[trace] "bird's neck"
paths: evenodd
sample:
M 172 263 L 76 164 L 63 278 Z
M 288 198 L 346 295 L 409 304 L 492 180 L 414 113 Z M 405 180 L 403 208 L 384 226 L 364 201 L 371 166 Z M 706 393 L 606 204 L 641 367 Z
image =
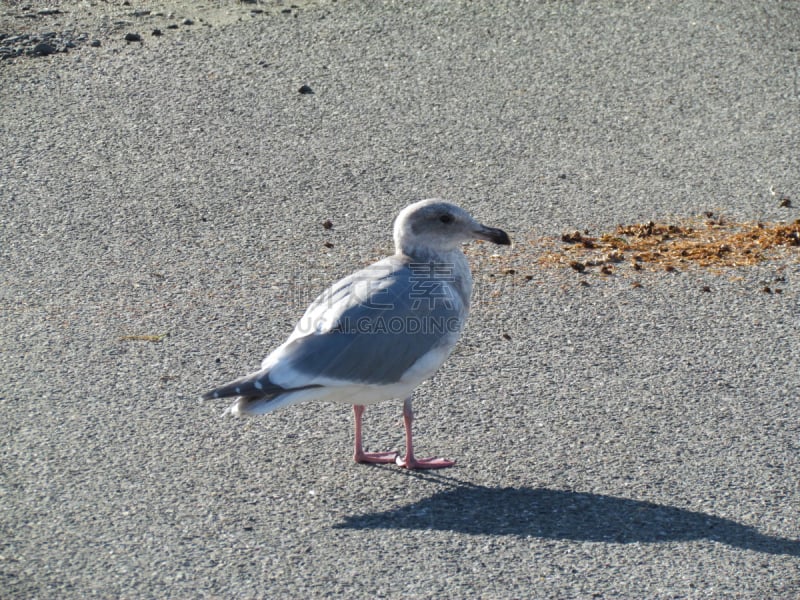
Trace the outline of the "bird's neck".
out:
M 459 247 L 450 250 L 440 251 L 423 250 L 416 252 L 406 252 L 398 251 L 396 255 L 413 269 L 418 269 L 420 276 L 424 275 L 428 278 L 438 279 L 452 285 L 465 307 L 469 307 L 473 283 L 472 277 L 467 259 Z M 432 270 L 430 264 L 436 265 Z
M 464 255 L 460 248 L 444 249 L 433 249 L 426 247 L 416 247 L 404 245 L 396 247 L 396 255 L 406 257 L 413 262 L 426 262 L 443 263 L 459 261 L 465 261 Z

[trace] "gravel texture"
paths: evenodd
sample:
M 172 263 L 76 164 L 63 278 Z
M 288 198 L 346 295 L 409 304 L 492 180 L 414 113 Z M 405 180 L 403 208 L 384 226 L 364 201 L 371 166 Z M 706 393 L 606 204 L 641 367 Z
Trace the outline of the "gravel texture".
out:
M 791 598 L 800 588 L 800 268 L 796 248 L 771 262 L 741 269 L 651 272 L 605 276 L 538 266 L 530 237 L 697 215 L 707 210 L 738 220 L 791 221 L 800 217 L 800 6 L 790 2 L 466 2 L 162 3 L 2 3 L 0 11 L 0 97 L 0 332 L 0 596 L 4 598 L 319 598 Z M 209 386 L 249 371 L 288 334 L 305 306 L 326 284 L 390 250 L 390 223 L 401 206 L 432 195 L 458 202 L 483 222 L 507 230 L 530 260 L 512 274 L 493 269 L 495 248 L 480 244 L 470 252 L 477 269 L 473 314 L 452 359 L 417 394 L 415 437 L 420 453 L 457 459 L 457 467 L 433 474 L 355 465 L 351 460 L 352 420 L 349 408 L 323 404 L 293 407 L 258 420 L 222 420 L 225 404 L 197 399 Z M 401 447 L 400 404 L 368 409 L 364 428 L 369 449 Z M 44 57 L 31 52 L 41 42 L 57 49 Z

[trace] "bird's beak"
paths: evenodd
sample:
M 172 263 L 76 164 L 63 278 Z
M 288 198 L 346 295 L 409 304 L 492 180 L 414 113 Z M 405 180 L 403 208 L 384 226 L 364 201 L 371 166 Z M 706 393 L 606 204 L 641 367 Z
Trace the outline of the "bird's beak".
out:
M 498 228 L 494 228 L 482 225 L 480 225 L 474 232 L 476 238 L 485 240 L 500 245 L 510 245 L 511 243 L 509 236 L 506 232 Z

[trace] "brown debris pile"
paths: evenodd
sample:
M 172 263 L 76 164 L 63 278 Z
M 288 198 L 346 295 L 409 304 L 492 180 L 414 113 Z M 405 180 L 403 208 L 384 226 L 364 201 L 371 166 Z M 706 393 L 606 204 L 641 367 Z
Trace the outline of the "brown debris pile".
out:
M 547 251 L 539 258 L 539 263 L 546 266 L 569 266 L 580 273 L 591 267 L 598 267 L 602 274 L 611 274 L 618 265 L 627 261 L 634 270 L 639 270 L 646 266 L 671 271 L 695 265 L 703 267 L 736 267 L 753 265 L 776 256 L 778 249 L 793 247 L 800 250 L 800 219 L 790 223 L 740 223 L 718 218 L 707 218 L 706 220 L 675 224 L 649 222 L 638 224 L 618 226 L 614 232 L 591 237 L 587 231 L 562 234 L 561 240 L 565 246 Z

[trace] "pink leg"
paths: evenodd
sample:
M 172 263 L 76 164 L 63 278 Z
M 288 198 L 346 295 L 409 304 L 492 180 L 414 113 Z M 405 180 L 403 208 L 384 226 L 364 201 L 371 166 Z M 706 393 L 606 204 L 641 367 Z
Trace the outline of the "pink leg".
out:
M 412 433 L 413 412 L 412 410 L 411 397 L 405 399 L 403 413 L 406 436 L 406 454 L 404 459 L 396 458 L 396 464 L 408 469 L 432 469 L 449 467 L 455 465 L 454 461 L 441 458 L 436 458 L 416 459 L 413 452 Z
M 354 461 L 358 463 L 376 463 L 381 464 L 394 463 L 397 457 L 397 452 L 390 452 L 368 453 L 363 451 L 362 442 L 362 418 L 365 408 L 363 405 L 353 405 L 355 421 L 355 438 Z

